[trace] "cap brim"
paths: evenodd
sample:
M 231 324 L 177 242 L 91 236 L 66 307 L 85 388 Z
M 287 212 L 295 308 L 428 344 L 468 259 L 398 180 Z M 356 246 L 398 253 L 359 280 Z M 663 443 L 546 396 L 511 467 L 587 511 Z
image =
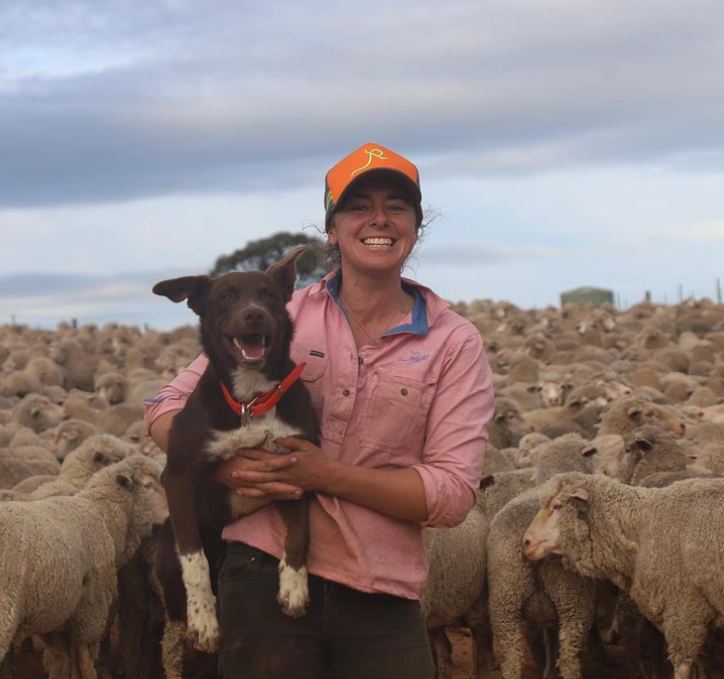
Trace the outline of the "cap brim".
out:
M 333 208 L 334 211 L 341 205 L 351 192 L 359 183 L 372 177 L 382 177 L 387 176 L 404 186 L 409 191 L 414 204 L 420 204 L 422 196 L 419 185 L 412 180 L 408 175 L 401 171 L 391 168 L 374 168 L 360 174 L 351 181 L 343 190 Z

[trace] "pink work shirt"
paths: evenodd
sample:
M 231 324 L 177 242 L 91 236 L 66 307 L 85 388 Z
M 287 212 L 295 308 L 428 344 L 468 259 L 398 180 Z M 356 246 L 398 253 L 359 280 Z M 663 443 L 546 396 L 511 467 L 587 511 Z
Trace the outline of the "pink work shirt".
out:
M 415 468 L 423 481 L 429 515 L 427 526 L 453 526 L 463 521 L 474 502 L 483 462 L 487 438 L 485 427 L 493 412 L 492 374 L 485 356 L 480 332 L 469 322 L 450 310 L 449 305 L 428 289 L 403 278 L 404 287 L 415 299 L 412 313 L 400 325 L 386 332 L 384 336 L 357 349 L 353 334 L 336 298 L 340 280 L 332 273 L 321 282 L 295 292 L 288 308 L 295 325 L 292 360 L 307 363 L 302 378 L 311 394 L 321 433 L 320 447 L 328 455 L 347 463 L 378 468 Z M 316 493 L 310 507 L 311 542 L 308 560 L 309 572 L 362 591 L 386 593 L 412 599 L 419 598 L 426 578 L 427 566 L 419 523 L 394 518 L 324 493 Z M 283 551 L 285 528 L 277 509 L 272 504 L 227 526 L 222 534 L 227 541 L 242 541 L 280 558 Z M 181 409 L 207 365 L 208 359 L 202 354 L 146 405 L 146 429 L 163 413 Z

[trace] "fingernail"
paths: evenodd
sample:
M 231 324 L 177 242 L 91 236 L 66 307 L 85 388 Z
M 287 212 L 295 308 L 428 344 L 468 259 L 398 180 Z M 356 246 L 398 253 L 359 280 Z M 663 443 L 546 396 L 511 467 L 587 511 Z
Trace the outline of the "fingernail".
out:
M 239 476 L 238 472 L 234 471 L 230 472 L 230 477 L 233 478 L 238 478 Z
M 300 498 L 302 495 L 302 491 L 295 491 L 294 495 L 296 498 Z

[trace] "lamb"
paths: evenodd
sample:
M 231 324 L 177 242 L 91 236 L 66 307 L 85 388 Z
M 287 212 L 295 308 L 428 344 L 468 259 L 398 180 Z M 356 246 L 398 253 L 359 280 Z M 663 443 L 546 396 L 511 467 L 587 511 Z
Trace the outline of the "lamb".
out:
M 29 394 L 22 399 L 15 409 L 15 421 L 21 426 L 27 427 L 38 433 L 42 432 L 58 425 L 65 417 L 65 413 L 64 408 L 53 403 L 46 397 L 39 394 Z
M 68 454 L 74 450 L 88 438 L 93 435 L 99 433 L 97 428 L 94 424 L 78 419 L 72 418 L 63 422 L 56 428 L 53 443 L 53 451 L 59 461 L 63 461 Z
M 683 436 L 686 432 L 686 424 L 680 417 L 663 406 L 655 404 L 639 396 L 617 399 L 603 415 L 597 435 L 616 434 L 623 436 L 645 424 L 651 424 L 660 426 L 677 436 Z
M 543 564 L 543 568 L 534 567 L 523 558 L 523 535 L 539 508 L 542 495 L 540 488 L 532 488 L 511 500 L 492 519 L 486 542 L 488 564 L 487 573 L 489 584 L 489 613 L 494 636 L 503 654 L 501 666 L 503 679 L 518 679 L 522 674 L 524 629 L 529 639 L 531 648 L 540 665 L 545 663 L 532 633 L 541 625 L 558 634 L 560 642 L 558 665 L 563 679 L 578 679 L 581 674 L 579 654 L 592 628 L 595 610 L 595 591 L 592 583 L 563 569 L 562 565 L 553 561 Z M 582 454 L 588 447 L 587 441 L 576 435 L 570 435 L 549 443 L 540 457 L 547 457 L 534 478 L 538 482 L 545 482 L 545 472 L 554 473 L 562 468 L 589 471 L 590 463 Z M 545 661 L 547 677 L 551 669 L 552 657 L 548 653 Z
M 126 383 L 125 379 L 121 373 L 113 371 L 96 376 L 94 384 L 95 392 L 110 405 L 121 403 L 125 400 L 126 390 Z
M 64 459 L 59 475 L 52 480 L 41 484 L 35 490 L 29 491 L 29 499 L 35 500 L 59 494 L 73 494 L 84 488 L 94 474 L 106 467 L 127 458 L 131 451 L 129 446 L 121 440 L 109 435 L 96 435 L 88 439 Z M 27 479 L 22 486 L 20 484 L 12 490 L 21 491 L 27 486 L 31 479 Z
M 724 491 L 724 479 L 698 479 L 683 481 L 661 489 L 631 487 L 601 476 L 570 473 L 555 477 L 547 484 L 541 508 L 526 533 L 524 543 L 528 559 L 539 560 L 551 554 L 562 555 L 567 567 L 582 576 L 609 579 L 629 594 L 644 615 L 664 632 L 676 679 L 690 679 L 693 667 L 706 645 L 712 627 L 724 627 L 724 576 L 720 567 L 724 556 L 724 507 L 721 501 Z
M 51 349 L 49 357 L 64 369 L 64 385 L 67 389 L 76 388 L 92 392 L 94 385 L 94 377 L 98 363 L 98 357 L 90 352 L 76 339 L 64 339 Z
M 423 533 L 429 566 L 428 577 L 421 599 L 421 603 L 436 657 L 440 679 L 450 679 L 452 670 L 450 654 L 445 642 L 444 627 L 462 622 L 470 627 L 473 637 L 473 671 L 471 676 L 481 678 L 491 676 L 492 642 L 487 617 L 485 538 L 491 518 L 504 504 L 530 484 L 530 472 L 504 472 L 484 477 L 476 505 L 462 524 L 451 529 L 427 528 Z
M 34 375 L 25 371 L 16 371 L 1 377 L 0 382 L 0 394 L 7 397 L 17 396 L 22 397 L 38 392 L 42 391 L 42 385 L 39 379 Z
M 555 474 L 576 469 L 588 473 L 592 473 L 592 465 L 589 460 L 590 456 L 596 452 L 587 441 L 577 434 L 573 433 L 556 438 L 544 447 L 538 458 L 538 463 L 533 475 L 533 481 L 535 485 L 540 485 Z
M 143 419 L 143 407 L 141 404 L 121 403 L 103 410 L 97 415 L 96 423 L 99 429 L 109 434 L 120 437 L 135 423 Z
M 24 479 L 39 475 L 57 475 L 60 470 L 60 465 L 52 456 L 48 458 L 35 453 L 45 449 L 34 447 L 23 447 L 19 448 L 0 448 L 0 489 L 11 489 Z
M 649 475 L 661 472 L 675 472 L 686 471 L 686 457 L 676 438 L 660 427 L 649 425 L 637 429 L 627 434 L 624 438 L 624 447 L 620 452 L 612 476 L 627 484 L 638 485 Z
M 63 386 L 63 374 L 61 369 L 54 361 L 47 357 L 40 356 L 30 359 L 26 367 L 26 372 L 35 376 L 44 387 L 51 386 Z
M 0 550 L 13 556 L 0 560 L 0 580 L 4 583 L 0 593 L 0 659 L 5 656 L 13 640 L 40 634 L 53 656 L 50 676 L 70 676 L 71 670 L 85 679 L 97 679 L 95 664 L 108 621 L 110 609 L 117 595 L 117 571 L 131 558 L 142 541 L 166 517 L 165 502 L 160 483 L 160 467 L 142 456 L 135 456 L 100 471 L 82 492 L 73 497 L 56 497 L 29 503 L 6 502 L 0 505 Z
M 724 422 L 724 403 L 699 408 L 696 412 L 695 418 L 700 422 Z
M 489 444 L 499 449 L 516 447 L 523 433 L 523 423 L 521 419 L 519 406 L 514 400 L 506 397 L 495 397 L 495 413 L 493 417 L 489 422 L 487 426 L 487 430 L 489 437 Z

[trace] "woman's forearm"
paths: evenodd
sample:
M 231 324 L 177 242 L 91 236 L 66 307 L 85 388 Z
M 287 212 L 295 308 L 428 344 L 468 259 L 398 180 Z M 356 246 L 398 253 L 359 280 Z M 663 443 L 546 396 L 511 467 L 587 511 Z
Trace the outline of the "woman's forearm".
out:
M 345 464 L 335 465 L 328 477 L 322 483 L 322 491 L 399 519 L 423 522 L 429 517 L 424 486 L 420 475 L 413 469 L 377 469 Z
M 166 453 L 168 452 L 168 440 L 170 428 L 174 418 L 180 410 L 167 412 L 159 416 L 153 423 L 150 428 L 150 436 L 159 448 Z

